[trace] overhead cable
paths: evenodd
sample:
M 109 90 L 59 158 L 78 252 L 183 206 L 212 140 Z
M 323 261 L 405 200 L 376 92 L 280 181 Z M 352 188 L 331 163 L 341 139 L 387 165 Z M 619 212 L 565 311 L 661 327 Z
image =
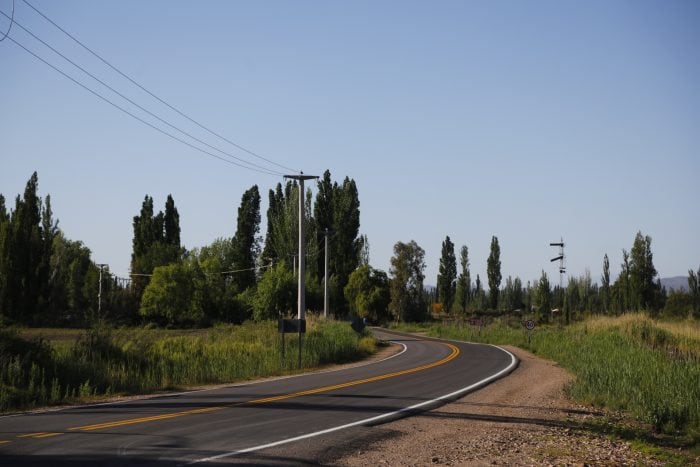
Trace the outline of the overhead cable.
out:
M 10 23 L 7 31 L 0 40 L 1 43 L 9 34 L 11 30 L 14 23 L 15 7 L 15 0 L 13 0 L 12 3 L 12 10 L 11 17 L 7 17 L 10 19 Z
M 55 66 L 12 38 L 8 36 L 7 39 L 34 57 L 59 73 L 74 83 L 121 111 L 151 128 L 197 151 L 238 167 L 254 171 L 268 175 L 278 176 L 281 174 L 265 169 L 261 170 L 256 168 L 244 165 L 222 157 L 196 146 L 164 130 L 141 118 L 128 110 L 113 102 L 99 93 L 80 82 Z
M 26 28 L 19 23 L 15 21 L 15 24 L 31 36 L 75 67 L 122 98 L 141 110 L 169 127 L 207 147 L 220 153 L 237 160 L 244 164 L 266 171 L 273 175 L 284 175 L 280 172 L 274 171 L 255 163 L 246 160 L 211 145 L 174 125 L 145 108 L 100 79 L 53 47 Z M 4 12 L 0 12 L 1 15 L 7 16 Z
M 192 118 L 177 108 L 155 94 L 136 81 L 86 45 L 56 23 L 26 0 L 22 0 L 33 10 L 83 48 L 113 70 L 146 93 L 181 116 L 204 130 L 244 152 L 259 159 L 289 171 L 296 172 L 300 170 L 288 167 L 262 156 L 244 147 L 225 137 Z

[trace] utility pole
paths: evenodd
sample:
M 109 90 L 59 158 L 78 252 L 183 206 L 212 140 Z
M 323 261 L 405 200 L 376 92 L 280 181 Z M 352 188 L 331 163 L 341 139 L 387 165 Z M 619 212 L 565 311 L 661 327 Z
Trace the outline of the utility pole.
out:
M 324 248 L 325 252 L 325 257 L 324 264 L 325 262 L 324 285 L 324 318 L 328 318 L 329 302 L 329 254 L 328 243 L 329 229 L 325 228 L 324 232 L 325 240 Z
M 98 319 L 102 320 L 101 319 L 101 308 L 102 286 L 102 279 L 103 269 L 109 265 L 103 263 L 101 264 L 96 264 L 96 266 L 100 268 L 99 277 L 98 298 Z
M 305 319 L 305 233 L 304 222 L 305 218 L 304 211 L 305 200 L 304 181 L 312 179 L 318 179 L 319 176 L 304 175 L 302 171 L 299 175 L 285 175 L 283 178 L 297 180 L 299 183 L 299 225 L 298 278 L 298 310 L 297 319 L 301 320 Z

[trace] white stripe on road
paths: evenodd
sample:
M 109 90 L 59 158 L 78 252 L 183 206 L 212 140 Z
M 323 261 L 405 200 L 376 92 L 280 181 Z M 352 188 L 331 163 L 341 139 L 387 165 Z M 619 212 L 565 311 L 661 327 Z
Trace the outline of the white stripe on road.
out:
M 514 369 L 518 362 L 516 357 L 510 352 L 498 346 L 491 345 L 507 354 L 511 357 L 511 362 L 507 367 L 492 375 L 480 381 L 466 387 L 440 397 L 388 413 L 319 431 L 266 444 L 261 445 L 194 460 L 187 463 L 189 465 L 203 462 L 207 462 L 274 447 L 314 437 L 320 436 L 334 432 L 357 426 L 371 424 L 389 419 L 396 418 L 416 410 L 442 402 L 445 402 L 457 398 L 482 387 L 508 373 Z

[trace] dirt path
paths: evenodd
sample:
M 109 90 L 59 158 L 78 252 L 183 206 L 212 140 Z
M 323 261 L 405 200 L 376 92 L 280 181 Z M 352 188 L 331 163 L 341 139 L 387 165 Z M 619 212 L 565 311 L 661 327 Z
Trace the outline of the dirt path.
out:
M 326 458 L 318 459 L 324 464 L 357 466 L 382 465 L 400 466 L 407 465 L 601 465 L 664 465 L 659 460 L 631 449 L 627 443 L 576 429 L 576 422 L 601 416 L 589 408 L 576 406 L 564 396 L 563 387 L 572 377 L 553 362 L 541 359 L 517 348 L 506 347 L 521 360 L 520 366 L 511 375 L 457 401 L 426 413 L 369 429 L 363 436 L 336 457 L 327 451 Z

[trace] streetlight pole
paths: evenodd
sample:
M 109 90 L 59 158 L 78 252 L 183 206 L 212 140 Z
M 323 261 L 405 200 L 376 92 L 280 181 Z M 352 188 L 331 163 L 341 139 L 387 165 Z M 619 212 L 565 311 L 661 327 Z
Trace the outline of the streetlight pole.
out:
M 329 302 L 329 258 L 328 241 L 329 229 L 326 227 L 324 233 L 325 237 L 325 241 L 324 246 L 325 256 L 324 263 L 325 267 L 324 280 L 324 318 L 328 318 Z
M 318 179 L 318 176 L 304 175 L 302 171 L 299 175 L 285 175 L 284 178 L 296 180 L 299 182 L 299 242 L 298 253 L 299 257 L 298 266 L 298 310 L 297 319 L 301 320 L 305 319 L 305 233 L 304 222 L 305 218 L 304 211 L 305 198 L 304 183 L 305 180 Z
M 101 319 L 101 308 L 102 286 L 102 279 L 103 269 L 109 265 L 102 263 L 100 264 L 96 264 L 97 267 L 99 267 L 99 276 L 98 297 L 98 319 Z

